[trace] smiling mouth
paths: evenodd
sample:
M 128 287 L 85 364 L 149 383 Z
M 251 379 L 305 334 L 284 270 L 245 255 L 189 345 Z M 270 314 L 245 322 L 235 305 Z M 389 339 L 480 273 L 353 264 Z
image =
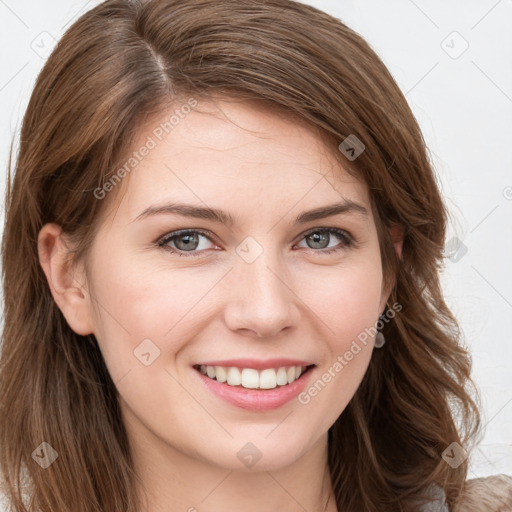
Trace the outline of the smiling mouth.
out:
M 270 368 L 262 370 L 258 370 L 251 368 L 245 368 L 217 366 L 194 365 L 194 369 L 211 379 L 229 386 L 241 388 L 267 390 L 284 387 L 296 381 L 316 365 L 302 366 L 284 366 L 276 368 Z

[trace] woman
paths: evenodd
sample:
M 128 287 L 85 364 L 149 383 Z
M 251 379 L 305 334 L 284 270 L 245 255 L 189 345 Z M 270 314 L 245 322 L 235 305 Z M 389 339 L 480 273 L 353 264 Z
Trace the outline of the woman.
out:
M 439 277 L 447 216 L 419 127 L 390 73 L 364 40 L 338 20 L 311 7 L 286 0 L 255 1 L 195 0 L 191 2 L 108 0 L 81 17 L 65 34 L 38 77 L 23 123 L 19 156 L 8 192 L 3 248 L 5 315 L 0 380 L 0 457 L 7 495 L 16 510 L 73 511 L 253 510 L 380 511 L 456 510 L 467 474 L 467 454 L 479 428 L 478 408 L 471 394 L 470 359 L 459 339 L 457 323 L 443 300 Z

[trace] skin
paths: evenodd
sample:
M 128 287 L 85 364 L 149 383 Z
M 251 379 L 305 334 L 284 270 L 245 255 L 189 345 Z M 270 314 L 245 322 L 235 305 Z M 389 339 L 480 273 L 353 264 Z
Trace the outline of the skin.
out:
M 335 363 L 364 329 L 373 326 L 384 309 L 390 290 L 384 289 L 379 245 L 367 186 L 346 173 L 311 126 L 250 103 L 224 100 L 218 103 L 202 102 L 132 170 L 104 201 L 107 206 L 87 261 L 74 265 L 67 256 L 71 246 L 57 224 L 46 224 L 38 235 L 41 263 L 55 300 L 73 330 L 82 335 L 94 333 L 117 389 L 136 467 L 148 494 L 147 511 L 189 510 L 228 511 L 322 511 L 332 487 L 327 474 L 327 432 L 353 396 L 369 364 L 373 347 L 373 339 L 306 405 L 295 399 L 275 410 L 257 412 L 238 408 L 221 400 L 202 385 L 192 365 L 208 360 L 248 357 L 262 359 L 287 356 L 315 363 L 313 383 Z M 162 214 L 134 220 L 145 208 L 173 200 L 221 209 L 236 217 L 233 227 L 210 220 Z M 298 225 L 293 222 L 300 213 L 348 199 L 366 208 L 367 216 L 353 211 Z M 199 243 L 186 253 L 182 236 L 160 248 L 156 241 L 175 230 L 195 228 L 210 231 L 212 237 L 199 236 Z M 337 228 L 347 231 L 357 242 L 349 246 L 333 232 L 318 243 L 303 234 L 314 228 Z M 146 367 L 133 354 L 143 339 L 151 339 L 161 354 Z M 249 236 L 259 244 L 263 252 L 249 264 L 235 250 Z M 236 453 L 250 441 L 263 456 L 252 468 L 244 467 Z M 142 127 L 132 150 L 140 148 L 162 120 L 170 118 L 168 113 Z M 328 511 L 337 510 L 331 497 Z M 326 247 L 340 249 L 327 255 Z M 401 241 L 394 242 L 400 254 Z

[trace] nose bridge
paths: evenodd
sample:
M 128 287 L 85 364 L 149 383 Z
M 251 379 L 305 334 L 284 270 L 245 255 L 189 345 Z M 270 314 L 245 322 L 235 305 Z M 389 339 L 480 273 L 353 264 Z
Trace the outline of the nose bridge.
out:
M 288 282 L 290 278 L 276 250 L 248 238 L 237 247 L 237 258 L 235 258 L 232 287 L 234 291 L 226 313 L 226 321 L 232 330 L 245 329 L 255 332 L 259 337 L 264 337 L 276 335 L 282 330 L 293 325 L 297 320 L 298 316 L 294 302 L 294 295 Z

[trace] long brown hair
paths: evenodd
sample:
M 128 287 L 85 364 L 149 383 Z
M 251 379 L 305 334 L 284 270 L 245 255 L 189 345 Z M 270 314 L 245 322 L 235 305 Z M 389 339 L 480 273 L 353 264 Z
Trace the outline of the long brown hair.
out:
M 138 507 L 130 449 L 117 402 L 118 396 L 93 335 L 80 336 L 70 328 L 54 301 L 38 259 L 37 236 L 43 225 L 55 221 L 76 243 L 75 260 L 85 259 L 106 201 L 98 200 L 94 192 L 109 180 L 140 127 L 152 116 L 179 98 L 203 98 L 216 94 L 258 101 L 305 120 L 322 135 L 344 167 L 368 185 L 378 230 L 385 278 L 393 286 L 389 303 L 399 303 L 403 310 L 383 326 L 386 347 L 375 351 L 365 377 L 349 404 L 329 431 L 329 465 L 338 510 L 360 512 L 413 511 L 413 503 L 434 483 L 445 489 L 449 506 L 456 502 L 468 471 L 467 460 L 453 469 L 441 456 L 454 441 L 468 450 L 480 427 L 476 393 L 470 377 L 470 358 L 462 343 L 458 325 L 444 301 L 439 281 L 447 215 L 420 129 L 404 97 L 386 67 L 364 39 L 339 20 L 312 7 L 289 0 L 163 0 L 148 1 L 108 0 L 80 17 L 63 36 L 38 77 L 22 125 L 20 145 L 13 178 L 9 170 L 2 251 L 5 316 L 0 364 L 0 464 L 7 494 L 15 510 L 136 512 Z M 43 470 L 34 460 L 33 453 L 45 441 L 60 455 L 58 461 Z M 337 146 L 350 135 L 355 135 L 366 147 L 356 160 L 350 162 Z M 403 253 L 398 260 L 389 232 L 391 224 L 403 226 Z

